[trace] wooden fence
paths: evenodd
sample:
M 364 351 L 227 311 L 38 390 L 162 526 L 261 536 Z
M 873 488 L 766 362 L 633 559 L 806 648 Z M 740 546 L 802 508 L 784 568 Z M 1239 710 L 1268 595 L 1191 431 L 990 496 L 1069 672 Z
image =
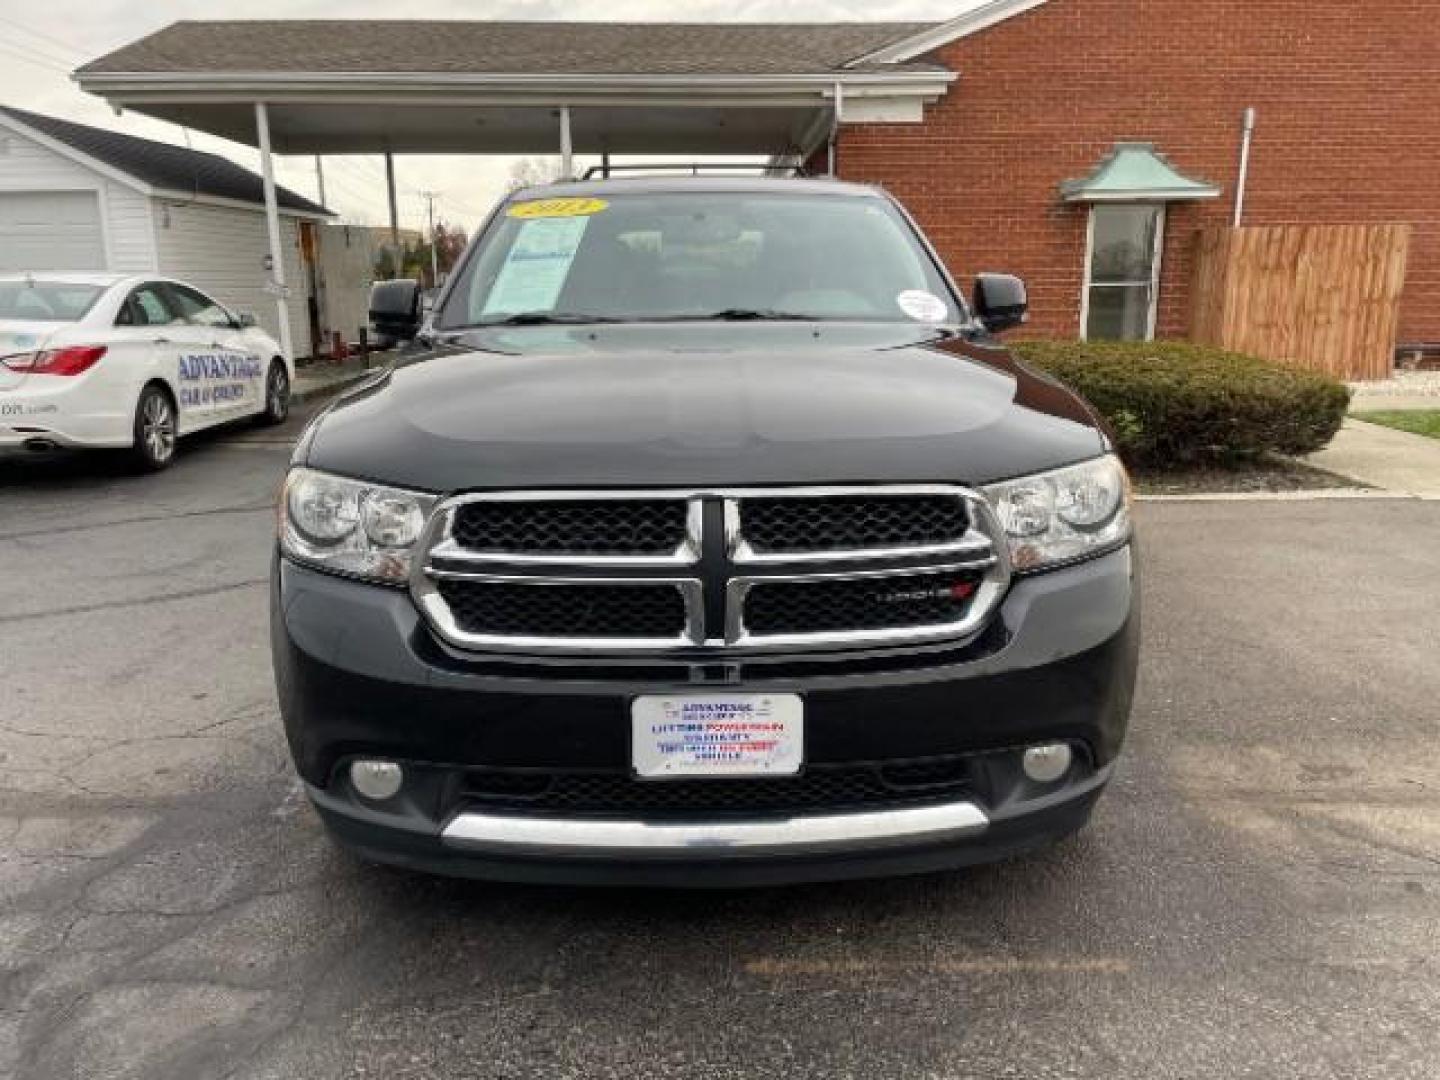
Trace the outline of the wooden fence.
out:
M 1370 226 L 1290 226 L 1203 230 L 1198 234 L 1195 252 L 1191 336 L 1195 340 L 1324 372 L 1345 380 L 1386 378 L 1392 371 L 1411 228 L 1402 224 Z

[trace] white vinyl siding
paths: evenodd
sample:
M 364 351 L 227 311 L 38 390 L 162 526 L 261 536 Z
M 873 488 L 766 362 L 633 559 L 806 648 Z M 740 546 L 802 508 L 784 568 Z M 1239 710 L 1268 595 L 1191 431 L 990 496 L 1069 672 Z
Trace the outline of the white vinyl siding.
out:
M 0 193 L 92 193 L 98 202 L 104 263 L 101 269 L 126 273 L 142 273 L 155 271 L 154 233 L 149 211 L 149 198 L 142 193 L 93 171 L 8 128 L 0 127 Z
M 263 290 L 269 276 L 264 265 L 269 248 L 263 211 L 207 205 L 157 198 L 153 202 L 153 224 L 160 273 L 197 286 L 230 309 L 254 312 L 260 326 L 276 340 L 280 339 L 275 298 Z M 302 272 L 297 220 L 281 216 L 281 236 L 285 257 L 285 275 L 292 294 L 287 305 L 293 342 L 300 357 L 310 353 L 306 281 Z
M 132 273 L 152 273 L 157 271 L 157 257 L 150 209 L 151 201 L 150 197 L 127 187 L 108 181 L 101 209 L 108 230 L 109 265 L 107 269 L 113 272 Z
M 0 192 L 0 272 L 33 271 L 102 271 L 107 267 L 98 193 L 91 191 L 47 191 L 43 192 Z

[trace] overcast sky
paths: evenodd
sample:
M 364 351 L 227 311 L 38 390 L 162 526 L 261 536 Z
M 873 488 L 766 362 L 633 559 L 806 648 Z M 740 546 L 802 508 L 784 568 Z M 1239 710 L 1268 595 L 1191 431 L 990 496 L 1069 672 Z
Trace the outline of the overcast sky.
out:
M 180 127 L 132 114 L 116 117 L 102 100 L 81 92 L 68 77 L 75 67 L 181 19 L 290 18 L 384 18 L 684 21 L 938 20 L 952 17 L 982 0 L 469 0 L 419 0 L 399 6 L 392 0 L 148 0 L 142 4 L 132 0 L 0 0 L 0 103 L 180 144 L 186 138 Z M 470 229 L 503 189 L 512 159 L 497 157 L 404 156 L 396 159 L 402 225 L 420 226 L 424 205 L 417 192 L 425 188 L 440 192 L 439 214 Z M 327 202 L 348 220 L 377 225 L 387 221 L 381 158 L 326 158 Z M 312 158 L 278 158 L 277 180 L 311 198 L 317 195 Z M 257 151 L 198 133 L 191 135 L 194 147 L 225 154 L 258 172 Z

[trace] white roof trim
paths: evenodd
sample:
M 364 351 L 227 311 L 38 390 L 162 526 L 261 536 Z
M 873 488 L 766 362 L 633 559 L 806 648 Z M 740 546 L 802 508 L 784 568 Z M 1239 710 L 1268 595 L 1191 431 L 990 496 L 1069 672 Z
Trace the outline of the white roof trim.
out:
M 0 128 L 5 128 L 95 173 L 145 195 L 154 195 L 155 191 L 151 186 L 128 173 L 96 159 L 59 140 L 53 138 L 27 125 L 8 114 L 0 113 Z
M 842 70 L 802 74 L 716 74 L 694 75 L 638 74 L 612 75 L 532 73 L 369 72 L 254 72 L 232 71 L 178 72 L 77 72 L 73 77 L 83 90 L 101 95 L 126 88 L 202 88 L 222 101 L 253 100 L 252 87 L 275 93 L 298 88 L 334 87 L 343 91 L 357 86 L 486 87 L 526 87 L 619 90 L 666 88 L 725 89 L 762 89 L 780 87 L 833 87 L 837 80 L 847 85 L 892 87 L 946 85 L 958 77 L 950 71 L 849 72 Z
M 151 192 L 151 197 L 164 204 L 177 208 L 190 205 L 196 205 L 235 209 L 264 215 L 266 208 L 263 203 L 184 191 L 157 189 Z M 276 208 L 280 217 L 290 217 L 318 221 L 331 221 L 339 216 L 334 213 L 326 214 L 282 206 Z
M 1096 194 L 1082 193 L 1064 196 L 1064 201 L 1071 203 L 1117 203 L 1194 201 L 1218 198 L 1222 192 L 1218 187 L 1208 186 L 1204 188 L 1164 189 L 1149 188 L 1130 191 L 1119 190 Z
M 847 67 L 869 64 L 898 63 L 907 62 L 961 38 L 972 35 L 1044 4 L 1048 0 L 990 0 L 953 19 L 859 57 L 847 63 Z

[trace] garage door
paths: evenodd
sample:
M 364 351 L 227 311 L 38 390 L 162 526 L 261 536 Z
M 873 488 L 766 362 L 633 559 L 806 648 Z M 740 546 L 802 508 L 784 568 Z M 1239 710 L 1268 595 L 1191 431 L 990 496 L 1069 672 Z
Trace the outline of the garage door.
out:
M 0 192 L 0 271 L 96 271 L 106 269 L 98 200 L 95 192 Z

